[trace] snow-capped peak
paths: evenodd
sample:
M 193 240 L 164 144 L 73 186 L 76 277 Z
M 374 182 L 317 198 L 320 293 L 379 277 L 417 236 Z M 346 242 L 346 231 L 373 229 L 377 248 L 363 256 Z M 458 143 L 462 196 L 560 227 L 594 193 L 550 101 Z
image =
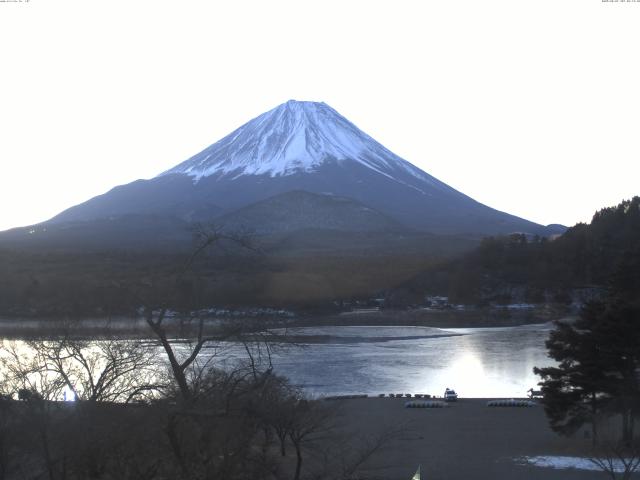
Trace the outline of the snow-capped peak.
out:
M 238 177 L 244 175 L 256 175 L 283 176 L 301 172 L 311 172 L 327 161 L 341 162 L 352 161 L 357 162 L 385 176 L 392 177 L 400 171 L 430 182 L 434 179 L 424 172 L 391 152 L 362 131 L 325 103 L 290 100 L 253 119 L 219 141 L 182 163 L 160 175 L 175 174 L 184 174 L 194 177 L 194 182 L 212 175 Z

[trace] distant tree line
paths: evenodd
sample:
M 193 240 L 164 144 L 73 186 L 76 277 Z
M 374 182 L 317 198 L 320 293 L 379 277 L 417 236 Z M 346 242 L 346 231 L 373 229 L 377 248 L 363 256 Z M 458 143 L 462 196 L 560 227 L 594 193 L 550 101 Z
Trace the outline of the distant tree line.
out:
M 196 308 L 218 307 L 237 308 L 269 306 L 313 311 L 331 311 L 336 299 L 366 299 L 394 287 L 435 262 L 427 250 L 422 256 L 393 252 L 383 256 L 334 255 L 274 256 L 262 251 L 241 252 L 218 249 L 207 253 L 195 266 L 193 275 L 183 279 L 181 290 Z M 137 251 L 81 252 L 22 252 L 0 249 L 0 317 L 60 317 L 79 318 L 127 315 L 141 305 L 126 286 L 144 281 L 157 287 L 173 288 L 173 277 L 176 269 L 184 259 L 184 255 Z M 190 291 L 197 284 L 198 293 Z M 192 277 L 198 272 L 197 283 Z
M 426 270 L 401 287 L 416 298 L 425 293 L 447 295 L 453 303 L 511 302 L 515 291 L 520 293 L 520 300 L 533 302 L 552 301 L 561 303 L 570 301 L 571 289 L 586 287 L 607 288 L 612 275 L 619 271 L 621 265 L 633 265 L 640 269 L 640 197 L 635 197 L 614 207 L 605 208 L 595 213 L 590 224 L 579 223 L 557 238 L 550 239 L 520 234 L 485 238 L 476 249 L 460 258 L 452 261 L 446 261 Z

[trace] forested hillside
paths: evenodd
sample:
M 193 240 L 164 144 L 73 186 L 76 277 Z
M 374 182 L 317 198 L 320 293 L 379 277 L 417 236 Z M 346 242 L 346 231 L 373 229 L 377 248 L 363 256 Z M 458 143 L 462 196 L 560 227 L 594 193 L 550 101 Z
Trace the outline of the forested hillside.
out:
M 448 295 L 452 302 L 473 303 L 524 301 L 535 302 L 547 301 L 570 302 L 572 293 L 579 289 L 605 289 L 615 280 L 638 292 L 638 277 L 640 273 L 640 196 L 613 207 L 605 208 L 595 213 L 590 224 L 579 223 L 557 238 L 549 239 L 518 234 L 507 236 L 485 238 L 478 248 L 456 260 L 442 263 L 436 267 L 426 270 L 405 285 L 405 289 L 415 295 L 426 293 Z
M 278 248 L 258 243 L 256 248 L 243 251 L 223 248 L 202 257 L 182 283 L 179 292 L 175 290 L 175 273 L 185 261 L 186 255 L 134 251 L 84 252 L 49 252 L 0 250 L 0 316 L 102 316 L 131 314 L 141 303 L 140 294 L 149 286 L 177 295 L 176 304 L 188 304 L 194 307 L 271 307 L 313 310 L 334 308 L 339 302 L 385 297 L 387 307 L 396 308 L 423 303 L 426 295 L 446 295 L 452 303 L 483 305 L 491 303 L 549 302 L 567 304 L 603 290 L 615 280 L 630 292 L 640 292 L 640 196 L 615 206 L 598 211 L 590 224 L 577 224 L 555 240 L 518 234 L 485 238 L 476 249 L 454 255 L 474 245 L 472 240 L 453 237 L 424 236 L 407 238 L 402 253 L 392 241 L 387 248 L 366 248 L 365 235 L 348 237 L 358 251 L 322 249 L 312 242 L 313 237 L 322 244 L 319 235 L 281 240 Z

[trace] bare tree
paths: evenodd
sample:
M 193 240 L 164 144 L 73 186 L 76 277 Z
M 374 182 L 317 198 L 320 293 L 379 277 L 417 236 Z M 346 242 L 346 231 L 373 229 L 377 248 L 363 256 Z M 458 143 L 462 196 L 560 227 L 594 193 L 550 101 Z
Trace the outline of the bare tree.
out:
M 637 445 L 629 447 L 619 443 L 617 444 L 607 443 L 599 448 L 593 456 L 589 457 L 589 461 L 595 465 L 608 475 L 613 480 L 629 480 L 635 472 L 640 469 L 640 449 Z
M 109 463 L 120 423 L 122 409 L 105 419 L 105 408 L 94 408 L 100 404 L 126 403 L 158 386 L 150 383 L 150 379 L 158 377 L 153 348 L 136 341 L 110 339 L 92 342 L 78 341 L 65 336 L 59 339 L 22 342 L 4 342 L 0 357 L 0 363 L 7 395 L 24 401 L 15 407 L 26 458 L 40 457 L 41 467 L 36 464 L 29 466 L 30 474 L 36 474 L 41 468 L 49 480 L 63 480 L 76 471 L 83 471 L 82 478 L 95 478 Z M 66 392 L 72 392 L 78 400 L 87 400 L 81 405 L 60 401 L 66 396 Z M 81 441 L 77 434 L 78 430 L 83 432 Z
M 194 399 L 194 387 L 200 374 L 208 369 L 213 356 L 208 356 L 208 363 L 199 365 L 197 361 L 202 349 L 215 342 L 219 342 L 238 334 L 238 329 L 225 329 L 214 334 L 206 331 L 206 318 L 195 310 L 195 306 L 186 298 L 172 299 L 165 293 L 154 291 L 154 285 L 145 293 L 133 293 L 144 306 L 143 315 L 147 324 L 160 343 L 168 360 L 173 378 L 184 401 L 189 402 Z M 254 250 L 248 237 L 242 234 L 228 233 L 221 227 L 196 224 L 193 228 L 193 233 L 195 245 L 192 252 L 174 273 L 172 292 L 181 292 L 186 278 L 194 273 L 197 262 L 213 247 L 223 248 L 231 246 Z M 183 344 L 183 355 L 179 355 L 169 339 L 168 319 L 177 305 L 183 309 L 179 320 L 181 325 L 188 325 L 194 333 Z
M 157 371 L 157 361 L 154 348 L 146 342 L 116 338 L 88 341 L 73 339 L 67 334 L 64 338 L 52 340 L 31 340 L 27 344 L 34 354 L 34 360 L 45 373 L 58 378 L 77 400 L 96 402 L 122 402 L 126 403 L 163 388 L 165 384 Z
M 322 440 L 327 438 L 329 433 L 333 427 L 332 421 L 333 417 L 333 412 L 320 402 L 310 401 L 303 399 L 299 399 L 291 408 L 291 421 L 288 433 L 289 438 L 294 448 L 296 455 L 296 462 L 295 467 L 294 480 L 299 480 L 301 474 L 303 462 L 303 451 L 306 447 L 310 447 Z
M 147 307 L 144 312 L 145 320 L 160 343 L 164 351 L 170 367 L 173 378 L 183 401 L 190 402 L 197 396 L 197 387 L 200 383 L 201 376 L 208 368 L 216 355 L 209 355 L 205 363 L 198 362 L 200 353 L 204 347 L 215 342 L 219 342 L 231 337 L 232 333 L 228 332 L 216 335 L 206 335 L 205 330 L 205 317 L 195 318 L 197 329 L 195 338 L 191 338 L 182 343 L 183 351 L 182 358 L 176 350 L 168 337 L 168 331 L 165 325 L 168 308 L 164 307 L 157 312 Z
M 59 415 L 54 419 L 54 411 L 56 407 L 51 401 L 59 398 L 64 388 L 64 382 L 61 378 L 46 371 L 23 343 L 11 342 L 3 342 L 0 360 L 0 367 L 4 375 L 6 389 L 10 396 L 17 395 L 24 403 L 23 408 L 19 409 L 24 436 L 31 437 L 26 441 L 39 446 L 35 451 L 40 456 L 44 473 L 49 480 L 62 480 L 61 467 L 65 460 L 65 451 L 53 441 L 53 431 L 57 423 L 63 420 L 64 414 Z
M 288 414 L 293 417 L 289 432 L 289 438 L 296 451 L 296 461 L 293 479 L 299 479 L 302 475 L 302 460 L 308 458 L 305 462 L 308 477 L 320 480 L 324 479 L 339 480 L 360 480 L 368 462 L 373 459 L 386 447 L 405 433 L 406 425 L 387 425 L 379 433 L 371 434 L 350 431 L 341 420 L 340 405 L 327 405 L 323 400 L 300 400 Z
M 28 346 L 25 342 L 3 341 L 0 350 L 0 369 L 4 377 L 3 387 L 5 394 L 11 397 L 16 396 L 23 400 L 38 398 L 45 400 L 53 400 L 60 399 L 65 386 L 64 380 L 58 376 L 50 374 L 39 361 L 39 359 Z
M 403 433 L 403 427 L 393 426 L 374 436 L 357 438 L 353 438 L 353 436 L 345 436 L 340 443 L 340 451 L 336 458 L 339 463 L 339 469 L 338 471 L 340 480 L 349 480 L 361 478 L 360 473 L 366 462 L 373 458 L 382 450 Z

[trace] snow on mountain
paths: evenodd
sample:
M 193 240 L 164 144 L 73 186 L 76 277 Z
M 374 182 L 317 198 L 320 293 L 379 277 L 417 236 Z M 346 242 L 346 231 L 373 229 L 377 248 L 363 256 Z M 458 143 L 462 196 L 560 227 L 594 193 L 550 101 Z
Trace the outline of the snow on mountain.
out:
M 209 222 L 223 219 L 231 223 L 230 216 L 236 214 L 246 223 L 258 223 L 255 211 L 274 210 L 262 216 L 272 219 L 272 225 L 260 227 L 265 230 L 304 224 L 284 221 L 291 210 L 282 201 L 300 203 L 301 196 L 281 195 L 294 191 L 348 198 L 395 222 L 401 228 L 438 234 L 488 235 L 521 232 L 545 235 L 549 233 L 545 227 L 483 205 L 435 178 L 394 154 L 324 103 L 294 101 L 290 100 L 248 122 L 233 132 L 194 156 L 150 180 L 140 180 L 121 186 L 68 209 L 51 219 L 51 223 L 88 221 L 132 215 L 171 216 L 187 222 Z M 325 212 L 307 220 L 314 225 L 334 226 L 359 225 L 355 208 L 316 197 L 304 197 L 316 206 L 311 211 Z M 367 227 L 383 228 L 385 221 L 372 215 Z M 249 214 L 238 210 L 274 197 L 279 200 L 262 203 Z
M 254 175 L 285 176 L 303 172 L 313 172 L 325 162 L 332 161 L 339 163 L 348 161 L 358 163 L 382 175 L 399 181 L 398 172 L 407 173 L 434 186 L 448 187 L 393 153 L 362 131 L 325 103 L 291 100 L 255 118 L 225 137 L 179 165 L 159 175 L 184 174 L 191 176 L 196 182 L 204 177 L 215 176 L 235 178 L 244 175 Z

